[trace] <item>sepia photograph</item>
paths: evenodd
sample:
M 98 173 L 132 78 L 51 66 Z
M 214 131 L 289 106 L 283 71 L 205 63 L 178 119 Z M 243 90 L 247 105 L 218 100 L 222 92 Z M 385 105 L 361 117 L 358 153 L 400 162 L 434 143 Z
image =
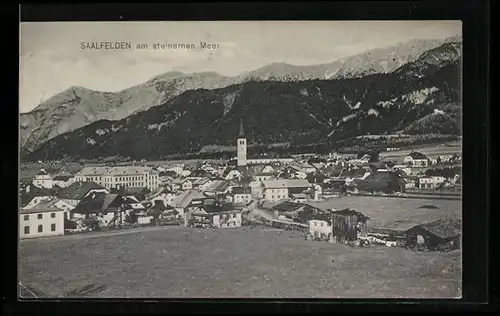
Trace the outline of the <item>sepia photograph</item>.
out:
M 287 21 L 21 22 L 19 32 L 19 234 L 18 291 L 20 299 L 129 298 L 200 298 L 453 299 L 462 298 L 462 22 L 452 20 L 412 21 Z

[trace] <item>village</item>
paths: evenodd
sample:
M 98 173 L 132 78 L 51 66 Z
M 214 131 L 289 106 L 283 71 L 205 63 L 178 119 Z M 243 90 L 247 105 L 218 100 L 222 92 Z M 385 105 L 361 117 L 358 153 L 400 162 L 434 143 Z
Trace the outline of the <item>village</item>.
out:
M 300 232 L 306 240 L 318 240 L 355 246 L 381 245 L 388 247 L 398 246 L 418 250 L 452 250 L 460 247 L 461 221 L 446 217 L 409 227 L 403 231 L 366 225 L 370 219 L 360 207 L 337 208 L 334 199 L 344 196 L 380 196 L 384 197 L 461 199 L 461 156 L 457 154 L 428 157 L 417 151 L 412 152 L 399 161 L 381 160 L 377 153 L 332 153 L 327 156 L 302 155 L 286 158 L 247 157 L 247 142 L 242 122 L 237 141 L 237 157 L 229 161 L 199 161 L 189 164 L 149 164 L 145 162 L 140 164 L 104 166 L 85 166 L 75 173 L 64 169 L 49 172 L 43 168 L 31 179 L 23 179 L 20 186 L 20 239 L 26 239 L 119 230 L 148 226 L 182 226 L 186 228 L 214 229 L 264 226 Z M 334 207 L 321 207 L 323 200 Z

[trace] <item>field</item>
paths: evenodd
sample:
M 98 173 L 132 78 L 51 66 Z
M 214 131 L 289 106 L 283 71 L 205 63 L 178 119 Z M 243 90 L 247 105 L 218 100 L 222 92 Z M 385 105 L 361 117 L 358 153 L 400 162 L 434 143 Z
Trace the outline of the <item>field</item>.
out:
M 418 252 L 397 248 L 378 247 L 356 248 L 316 241 L 307 241 L 298 233 L 259 228 L 250 228 L 207 230 L 178 227 L 154 227 L 149 229 L 113 234 L 64 236 L 37 240 L 23 240 L 20 245 L 20 280 L 24 287 L 21 295 L 33 297 L 29 290 L 39 297 L 98 297 L 102 298 L 135 297 L 178 298 L 182 297 L 291 298 L 442 298 L 459 297 L 461 292 L 461 267 L 460 250 L 448 253 Z M 447 216 L 461 218 L 461 201 L 349 196 L 327 200 L 315 205 L 339 209 L 350 207 L 370 216 L 369 226 L 403 229 Z M 424 205 L 434 205 L 435 209 L 419 208 Z
M 417 151 L 422 153 L 430 158 L 434 158 L 440 155 L 451 155 L 457 153 L 462 154 L 462 146 L 453 142 L 448 144 L 416 146 L 410 149 L 396 151 L 380 152 L 380 158 L 382 161 L 391 160 L 402 161 L 405 157 L 413 151 Z
M 455 297 L 460 296 L 461 276 L 459 252 L 447 253 L 420 253 L 397 248 L 353 248 L 321 242 L 308 241 L 287 231 L 279 233 L 271 230 L 245 228 L 232 230 L 191 230 L 180 227 L 171 227 L 165 230 L 141 232 L 117 236 L 68 240 L 56 240 L 22 241 L 21 246 L 21 283 L 41 297 L 163 297 L 220 297 L 321 298 L 346 298 Z M 87 288 L 88 292 L 76 294 L 77 290 Z
M 453 218 L 462 219 L 462 201 L 458 200 L 447 200 L 408 198 L 396 198 L 361 196 L 344 196 L 334 198 L 320 202 L 315 202 L 308 203 L 314 206 L 325 209 L 338 209 L 351 208 L 363 213 L 371 219 L 367 222 L 369 227 L 380 227 L 404 230 L 416 225 L 437 220 L 447 216 Z M 433 205 L 437 208 L 421 208 L 421 206 Z

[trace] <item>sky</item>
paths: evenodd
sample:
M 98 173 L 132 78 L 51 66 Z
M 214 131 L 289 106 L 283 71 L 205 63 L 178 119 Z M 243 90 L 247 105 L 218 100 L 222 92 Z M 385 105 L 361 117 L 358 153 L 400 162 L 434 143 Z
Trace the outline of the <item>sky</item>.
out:
M 179 22 L 22 22 L 20 30 L 20 112 L 27 112 L 52 96 L 72 86 L 80 86 L 95 90 L 115 92 L 139 84 L 168 71 L 196 72 L 215 71 L 223 75 L 232 76 L 275 62 L 282 62 L 298 65 L 310 65 L 330 62 L 375 48 L 389 46 L 414 39 L 444 38 L 461 34 L 461 21 L 282 21 L 252 21 L 232 22 L 222 21 L 200 22 Z M 124 41 L 132 44 L 132 50 L 81 49 L 81 43 L 106 42 Z M 167 44 L 194 44 L 196 49 L 152 49 L 154 43 Z M 201 41 L 220 45 L 217 49 L 208 50 L 199 48 Z M 148 49 L 136 49 L 136 44 L 148 44 Z

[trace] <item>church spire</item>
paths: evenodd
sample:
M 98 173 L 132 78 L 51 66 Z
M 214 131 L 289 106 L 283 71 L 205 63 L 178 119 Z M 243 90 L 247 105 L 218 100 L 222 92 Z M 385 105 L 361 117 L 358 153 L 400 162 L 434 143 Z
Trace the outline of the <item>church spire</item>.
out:
M 243 123 L 243 119 L 240 119 L 240 124 L 239 135 L 237 135 L 241 138 L 246 136 L 244 134 Z

